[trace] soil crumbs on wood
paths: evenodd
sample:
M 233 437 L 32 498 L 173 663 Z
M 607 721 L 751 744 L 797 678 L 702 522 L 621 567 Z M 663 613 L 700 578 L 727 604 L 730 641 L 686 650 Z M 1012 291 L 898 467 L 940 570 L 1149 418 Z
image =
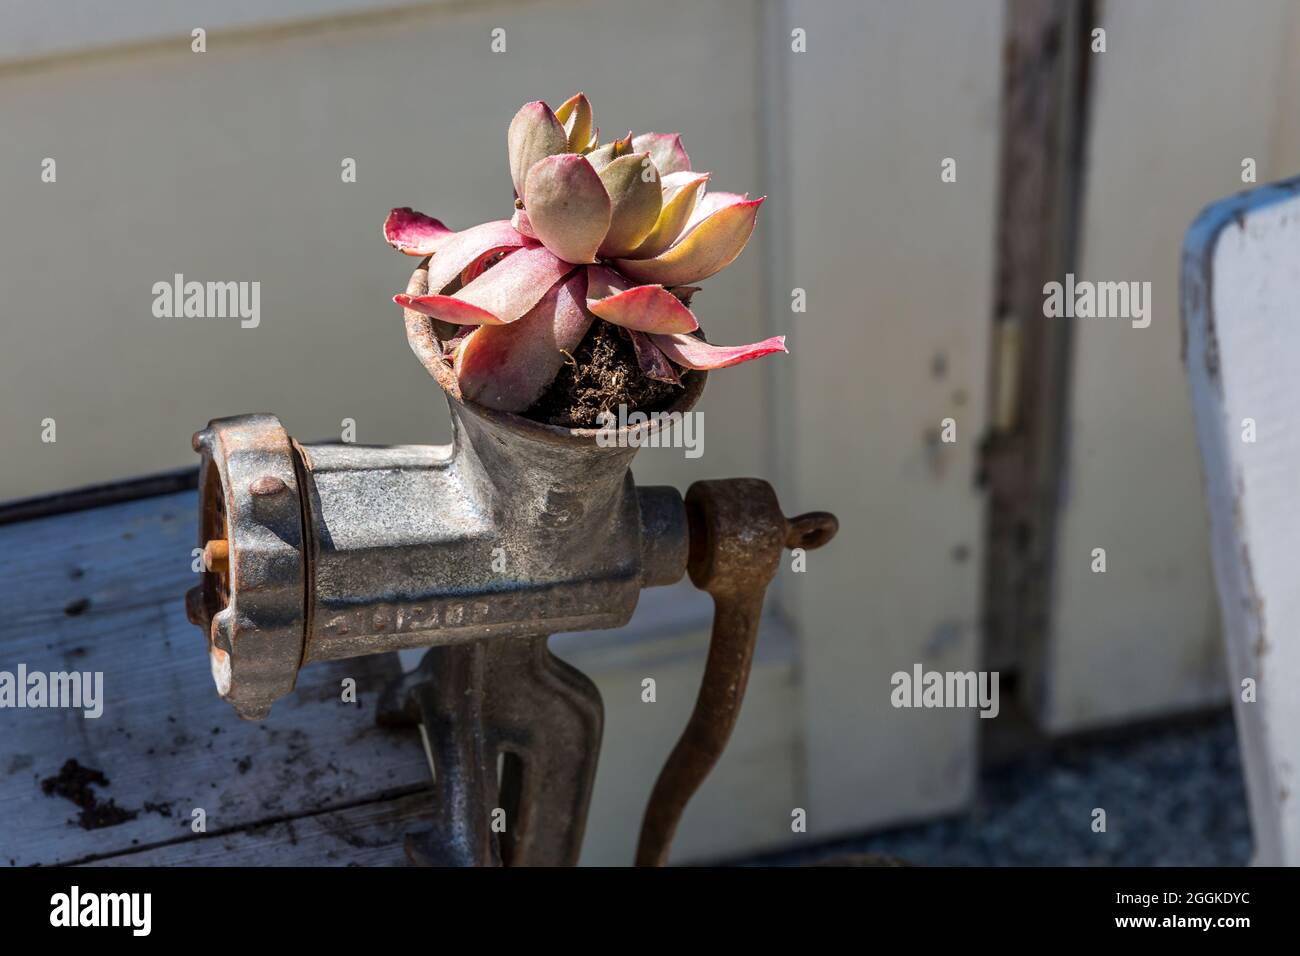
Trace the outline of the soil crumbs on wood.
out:
M 136 818 L 140 811 L 121 808 L 111 799 L 101 801 L 91 788 L 93 784 L 104 788 L 110 783 L 101 771 L 81 766 L 75 759 L 69 759 L 64 764 L 58 774 L 41 780 L 41 789 L 45 795 L 62 797 L 82 808 L 77 822 L 83 829 L 91 830 L 114 826 Z

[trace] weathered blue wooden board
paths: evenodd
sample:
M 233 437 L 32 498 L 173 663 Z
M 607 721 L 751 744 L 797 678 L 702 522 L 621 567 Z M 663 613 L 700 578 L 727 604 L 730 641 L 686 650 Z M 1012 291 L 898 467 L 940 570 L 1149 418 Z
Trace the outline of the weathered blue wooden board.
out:
M 296 847 L 288 838 L 272 858 L 298 864 L 373 857 L 374 831 L 349 842 L 348 827 L 354 823 L 373 829 L 373 817 L 411 816 L 414 804 L 391 799 L 427 793 L 428 770 L 417 732 L 378 729 L 373 710 L 380 689 L 399 667 L 393 654 L 362 658 L 304 669 L 297 692 L 277 703 L 270 719 L 260 724 L 242 722 L 212 689 L 201 633 L 185 619 L 182 596 L 194 579 L 190 557 L 196 534 L 193 491 L 0 526 L 0 670 L 103 672 L 103 715 L 93 720 L 72 709 L 0 709 L 0 864 L 25 865 L 92 861 L 161 847 L 141 859 L 168 860 L 207 855 L 232 842 L 209 839 L 182 852 L 178 844 L 199 838 L 190 827 L 196 808 L 205 811 L 207 834 L 218 837 L 309 814 L 314 821 L 298 829 L 319 831 L 318 839 Z M 85 830 L 78 822 L 80 809 L 66 798 L 43 793 L 41 784 L 70 760 L 103 773 L 109 785 L 90 787 L 100 807 L 109 800 L 135 816 L 111 826 Z M 385 830 L 384 860 L 400 853 L 402 825 Z M 360 704 L 342 703 L 341 680 L 355 677 Z M 275 842 L 254 835 L 242 860 Z

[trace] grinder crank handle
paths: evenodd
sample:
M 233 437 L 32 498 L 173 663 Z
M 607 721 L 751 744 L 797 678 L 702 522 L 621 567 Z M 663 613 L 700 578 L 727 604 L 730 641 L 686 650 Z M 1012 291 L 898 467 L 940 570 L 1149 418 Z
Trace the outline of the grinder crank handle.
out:
M 786 520 L 771 485 L 756 478 L 701 481 L 691 485 L 685 497 L 689 526 L 688 573 L 693 584 L 713 597 L 715 608 L 709 650 L 699 693 L 690 720 L 665 764 L 654 787 L 643 819 L 636 859 L 636 866 L 666 866 L 670 846 L 685 806 L 716 763 L 736 723 L 749 676 L 766 589 L 775 574 L 783 548 L 817 549 L 831 540 L 838 529 L 838 520 L 828 512 L 814 512 Z

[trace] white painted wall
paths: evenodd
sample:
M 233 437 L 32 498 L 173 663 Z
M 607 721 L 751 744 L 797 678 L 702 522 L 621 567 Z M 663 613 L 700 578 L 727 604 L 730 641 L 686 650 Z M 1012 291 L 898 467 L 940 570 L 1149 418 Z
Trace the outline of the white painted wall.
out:
M 1153 310 L 1148 329 L 1115 319 L 1076 320 L 1072 402 L 1068 416 L 1068 464 L 1063 483 L 1051 638 L 1042 673 L 1034 675 L 1040 719 L 1049 730 L 1070 731 L 1224 702 L 1225 686 L 1218 613 L 1211 578 L 1204 500 L 1194 430 L 1180 355 L 1179 272 L 1182 237 L 1195 214 L 1210 201 L 1241 189 L 1241 159 L 1256 158 L 1260 183 L 1294 173 L 1300 165 L 1294 105 L 1298 87 L 1293 55 L 1300 33 L 1300 5 L 1284 0 L 1264 0 L 1244 6 L 1201 0 L 1106 4 L 1107 51 L 1094 56 L 1093 114 L 1084 204 L 1081 279 L 1151 281 Z M 1106 549 L 1107 573 L 1091 571 L 1093 548 Z
M 789 307 L 792 287 L 807 289 L 808 312 L 788 318 L 795 348 L 790 362 L 773 370 L 793 404 L 784 460 L 798 506 L 828 508 L 842 517 L 842 535 L 829 551 L 811 553 L 809 573 L 788 577 L 791 613 L 800 622 L 810 831 L 822 835 L 953 810 L 968 801 L 977 771 L 974 711 L 894 709 L 889 676 L 921 664 L 928 670 L 970 670 L 979 666 L 981 637 L 978 618 L 983 503 L 975 487 L 976 447 L 985 425 L 984 380 L 991 307 L 1002 5 L 958 2 L 830 4 L 807 1 L 789 4 L 776 41 L 788 49 L 791 29 L 807 30 L 808 53 L 783 56 L 789 93 L 776 136 L 784 141 L 784 176 L 776 181 L 789 224 L 777 233 L 787 241 L 774 260 L 773 308 Z M 957 160 L 957 181 L 940 182 L 940 163 L 946 156 Z M 945 417 L 956 421 L 956 442 L 938 440 Z
M 108 5 L 102 0 L 6 0 L 5 31 L 0 36 L 0 62 L 29 62 L 154 42 L 171 43 L 176 36 L 190 35 L 197 27 L 208 31 L 261 30 L 280 25 L 298 26 L 304 21 L 380 14 L 414 8 L 422 4 L 399 0 L 276 0 L 272 5 L 263 0 L 134 0 Z M 423 6 L 452 4 L 456 0 L 426 0 Z

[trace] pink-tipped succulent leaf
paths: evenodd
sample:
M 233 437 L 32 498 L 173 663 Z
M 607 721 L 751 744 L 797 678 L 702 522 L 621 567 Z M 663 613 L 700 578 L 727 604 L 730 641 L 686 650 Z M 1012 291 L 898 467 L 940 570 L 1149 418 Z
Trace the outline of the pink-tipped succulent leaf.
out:
M 758 209 L 764 199 L 729 204 L 703 219 L 666 250 L 653 258 L 641 259 L 620 258 L 615 260 L 615 267 L 633 279 L 670 286 L 694 283 L 719 272 L 739 256 L 753 231 Z
M 410 208 L 393 209 L 384 225 L 385 240 L 407 255 L 429 256 L 427 295 L 395 295 L 398 304 L 459 327 L 443 347 L 466 398 L 503 411 L 526 411 L 546 390 L 597 319 L 622 327 L 630 337 L 642 375 L 680 385 L 679 368 L 702 370 L 726 367 L 786 349 L 782 335 L 744 346 L 714 346 L 691 334 L 699 325 L 689 306 L 695 283 L 725 268 L 745 249 L 763 199 L 749 200 L 746 194 L 707 191 L 709 173 L 693 172 L 679 134 L 631 133 L 600 146 L 590 101 L 580 92 L 553 110 L 541 100 L 524 105 L 512 120 L 507 135 L 509 166 L 516 198 L 512 217 L 457 232 Z
M 511 325 L 483 325 L 471 332 L 460 345 L 455 361 L 457 379 L 464 397 L 489 407 L 503 411 L 518 412 L 525 410 L 540 397 L 586 334 L 593 318 L 584 306 L 586 278 L 581 270 L 566 281 L 554 284 L 528 313 Z
M 535 244 L 517 231 L 509 221 L 499 220 L 478 225 L 454 234 L 437 250 L 429 265 L 428 274 L 428 286 L 430 290 L 442 291 L 459 276 L 468 271 L 475 273 L 481 271 L 478 267 L 487 259 L 499 253 Z
M 598 251 L 610 227 L 612 212 L 610 197 L 599 175 L 585 157 L 574 154 L 549 156 L 537 162 L 527 174 L 528 199 L 525 209 L 532 231 L 556 256 L 575 264 L 594 262 Z
M 540 245 L 516 250 L 453 295 L 433 294 L 414 297 L 400 294 L 394 298 L 400 305 L 452 324 L 485 325 L 510 324 L 525 315 L 572 267 Z
M 591 105 L 584 93 L 580 91 L 555 110 L 556 117 L 562 125 L 567 135 L 568 147 L 571 152 L 584 152 L 591 146 L 594 133 L 593 126 L 593 113 Z
M 405 254 L 415 256 L 426 256 L 436 251 L 455 234 L 438 220 L 407 207 L 392 209 L 383 225 L 384 238 L 392 247 Z
M 520 198 L 526 200 L 525 182 L 528 172 L 535 163 L 549 156 L 569 152 L 567 133 L 553 111 L 544 102 L 536 101 L 522 107 L 512 121 L 508 130 L 508 149 L 510 168 L 515 190 Z
M 708 180 L 709 174 L 686 171 L 662 176 L 662 198 L 661 209 L 654 226 L 641 243 L 628 254 L 628 258 L 638 259 L 651 258 L 666 250 L 684 231 L 694 212 Z
M 648 338 L 672 361 L 686 368 L 698 370 L 711 370 L 727 367 L 749 361 L 776 352 L 788 352 L 785 346 L 785 336 L 775 336 L 757 343 L 739 346 L 717 346 L 691 335 L 677 334 L 665 335 L 652 333 Z
M 516 209 L 511 220 L 511 224 L 515 230 L 525 237 L 534 240 L 538 239 L 536 232 L 532 228 L 531 221 L 526 212 L 522 209 Z
M 615 159 L 632 152 L 632 134 L 630 130 L 625 137 L 596 147 L 587 154 L 587 158 L 597 170 L 602 169 Z
M 691 311 L 676 296 L 657 285 L 631 286 L 626 279 L 607 267 L 594 266 L 587 269 L 588 281 L 587 306 L 594 315 L 610 323 L 641 332 L 672 333 L 691 332 L 698 328 L 698 323 Z
M 691 169 L 690 159 L 681 142 L 680 134 L 664 134 L 651 132 L 638 135 L 632 139 L 631 148 L 635 151 L 649 153 L 660 172 L 665 175 L 681 171 L 687 171 Z
M 630 153 L 612 161 L 599 172 L 599 178 L 609 197 L 611 204 L 611 221 L 598 251 L 602 259 L 626 255 L 637 248 L 655 226 L 662 208 L 662 186 L 658 171 L 648 153 Z
M 748 201 L 748 193 L 742 194 L 726 192 L 711 192 L 702 196 L 695 209 L 683 229 L 683 233 L 692 229 L 702 220 L 710 216 L 724 207 L 734 205 Z

